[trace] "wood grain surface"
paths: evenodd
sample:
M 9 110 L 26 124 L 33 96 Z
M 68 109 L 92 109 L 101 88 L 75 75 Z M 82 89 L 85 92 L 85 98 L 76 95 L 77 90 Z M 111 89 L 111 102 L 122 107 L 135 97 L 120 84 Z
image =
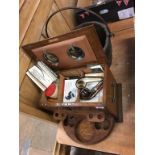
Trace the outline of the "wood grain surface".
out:
M 26 0 L 19 0 L 19 12 L 20 10 L 23 5 L 25 1 Z
M 40 2 L 40 0 L 26 0 L 20 12 L 19 17 L 20 18 L 19 25 L 20 32 L 19 37 L 19 43 L 20 45 L 22 41 L 29 26 L 31 21 L 32 21 L 32 19 L 37 9 Z
M 127 19 L 115 22 L 111 23 L 108 24 L 109 27 L 112 33 L 115 33 L 119 31 L 123 31 L 122 30 L 134 28 L 134 18 L 130 18 L 128 19 Z
M 19 84 L 21 85 L 22 82 L 24 78 L 25 74 L 26 71 L 29 65 L 31 60 L 29 56 L 26 54 L 22 48 L 22 45 L 32 42 L 39 41 L 41 36 L 42 28 L 43 30 L 44 23 L 46 20 L 53 3 L 51 0 L 47 0 L 45 1 L 41 1 L 36 12 L 33 17 L 32 22 L 31 22 L 27 31 L 25 35 L 23 40 L 20 45 L 19 57 L 19 61 L 20 67 L 19 65 L 20 79 Z M 45 8 L 46 6 L 46 11 L 41 11 Z M 21 23 L 23 19 L 21 17 L 20 19 Z M 21 14 L 22 13 L 24 10 L 21 10 Z M 21 28 L 20 31 L 22 31 Z
M 33 115 L 38 116 L 36 117 L 42 118 L 46 120 L 51 120 L 49 114 L 43 112 L 39 109 L 38 108 L 37 104 L 40 98 L 40 91 L 36 85 L 29 79 L 25 73 L 26 73 L 27 69 L 33 65 L 33 61 L 31 64 L 31 59 L 24 51 L 21 46 L 25 44 L 30 42 L 34 42 L 37 40 L 39 41 L 41 36 L 42 28 L 43 30 L 44 23 L 48 16 L 53 3 L 53 1 L 49 0 L 45 0 L 47 1 L 41 1 L 34 15 L 27 31 L 21 44 L 20 45 L 19 59 L 20 67 L 19 65 L 20 77 L 20 91 L 19 95 L 20 108 L 21 106 L 20 111 Z M 43 11 L 43 10 L 46 6 L 46 11 Z M 19 19 L 22 20 L 24 19 Z
M 50 37 L 54 37 L 58 35 L 65 34 L 66 32 L 70 32 L 70 29 L 64 18 L 61 13 L 57 13 L 49 22 L 48 27 L 48 32 Z M 52 6 L 52 8 L 49 14 L 50 15 L 54 12 L 58 10 L 58 7 L 56 3 L 54 2 Z
M 77 5 L 79 7 L 86 7 L 92 4 L 93 0 L 78 0 Z
M 33 116 L 34 117 L 42 119 L 49 121 L 51 121 L 51 116 L 45 112 L 41 111 L 43 110 L 37 109 L 24 103 L 20 101 L 19 108 L 20 112 L 22 112 Z
M 69 27 L 71 28 L 69 29 L 74 29 L 75 24 L 74 13 L 73 15 L 74 10 L 65 10 L 67 11 L 62 11 L 61 13 Z M 57 5 L 59 9 L 64 7 L 77 6 L 77 4 L 78 0 L 55 0 L 56 4 Z

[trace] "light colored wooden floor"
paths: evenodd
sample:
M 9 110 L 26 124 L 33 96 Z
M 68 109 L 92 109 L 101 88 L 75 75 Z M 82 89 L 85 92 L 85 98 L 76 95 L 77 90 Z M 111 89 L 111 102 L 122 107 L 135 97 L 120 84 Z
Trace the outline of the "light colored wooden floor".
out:
M 56 136 L 57 128 L 57 124 L 47 122 L 40 119 L 34 118 L 29 115 L 22 113 L 20 113 L 19 124 L 20 124 L 19 129 L 19 144 L 20 142 L 19 149 L 19 154 L 22 155 L 52 155 L 52 150 L 53 152 L 56 142 Z

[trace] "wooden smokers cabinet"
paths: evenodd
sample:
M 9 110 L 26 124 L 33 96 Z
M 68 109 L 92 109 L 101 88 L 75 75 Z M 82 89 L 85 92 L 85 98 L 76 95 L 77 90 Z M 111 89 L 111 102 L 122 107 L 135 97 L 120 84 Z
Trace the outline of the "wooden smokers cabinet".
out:
M 115 121 L 122 122 L 122 103 L 121 84 L 118 84 L 114 78 L 107 64 L 107 59 L 105 55 L 99 39 L 96 32 L 95 27 L 93 25 L 78 29 L 64 35 L 59 36 L 45 40 L 35 43 L 30 44 L 23 46 L 24 50 L 33 58 L 35 62 L 40 61 L 44 62 L 48 66 L 57 73 L 59 77 L 58 90 L 58 96 L 56 99 L 50 98 L 46 98 L 43 93 L 39 105 L 41 108 L 53 113 L 54 119 L 62 121 L 64 129 L 68 135 L 75 141 L 80 143 L 91 144 L 96 143 L 102 140 L 108 136 L 112 130 Z M 103 80 L 102 87 L 103 95 L 99 101 L 95 102 L 84 102 L 80 100 L 79 93 L 75 102 L 63 102 L 64 85 L 64 81 L 67 79 L 76 77 L 77 78 L 83 78 L 85 74 L 93 73 L 91 66 L 100 65 L 103 71 L 101 71 Z M 91 134 L 87 135 L 82 132 L 81 126 L 79 125 L 80 123 L 87 124 L 86 122 L 89 122 L 90 127 L 94 131 L 86 130 Z M 69 53 L 69 49 L 73 46 L 80 49 L 79 57 L 76 58 Z M 53 61 L 55 63 L 51 63 L 48 59 L 51 55 L 54 56 Z

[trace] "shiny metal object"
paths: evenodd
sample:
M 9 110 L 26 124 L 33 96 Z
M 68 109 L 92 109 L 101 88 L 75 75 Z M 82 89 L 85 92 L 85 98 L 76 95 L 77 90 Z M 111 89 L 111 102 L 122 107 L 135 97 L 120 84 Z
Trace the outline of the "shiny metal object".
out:
M 76 87 L 80 89 L 80 99 L 87 100 L 89 100 L 95 97 L 100 91 L 103 87 L 103 79 L 101 78 L 82 78 L 76 81 Z M 98 82 L 98 84 L 92 88 L 91 89 L 87 88 L 87 83 L 91 83 L 92 82 Z
M 54 54 L 53 53 L 45 52 L 43 55 L 44 60 L 51 64 L 52 65 L 58 65 L 59 61 L 58 57 Z
M 69 47 L 69 49 L 67 51 L 68 56 L 75 60 L 82 60 L 85 56 L 85 54 L 82 49 L 76 46 L 71 45 L 73 46 Z
M 87 83 L 95 82 L 99 82 L 104 78 L 98 77 L 88 77 L 84 78 L 80 78 L 80 79 L 76 81 L 76 87 L 80 89 L 86 87 Z

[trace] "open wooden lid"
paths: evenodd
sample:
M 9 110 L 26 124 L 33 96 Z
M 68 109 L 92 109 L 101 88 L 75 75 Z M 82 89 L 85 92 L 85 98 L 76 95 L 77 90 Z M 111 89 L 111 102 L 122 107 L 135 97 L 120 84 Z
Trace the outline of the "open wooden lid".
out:
M 36 61 L 42 61 L 54 69 L 58 69 L 59 70 L 75 68 L 81 67 L 90 64 L 104 64 L 108 61 L 106 61 L 106 57 L 103 50 L 104 50 L 101 44 L 96 31 L 95 27 L 92 25 L 83 28 L 77 29 L 69 33 L 59 36 L 34 43 L 23 46 L 23 49 Z

